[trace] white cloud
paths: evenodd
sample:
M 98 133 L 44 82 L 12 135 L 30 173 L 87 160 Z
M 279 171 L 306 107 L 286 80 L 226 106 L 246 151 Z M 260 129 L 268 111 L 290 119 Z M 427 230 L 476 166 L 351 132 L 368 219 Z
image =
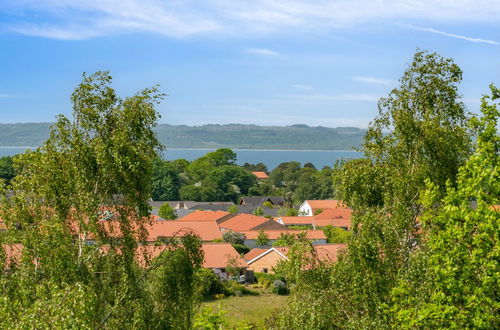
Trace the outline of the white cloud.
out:
M 479 43 L 484 43 L 496 45 L 499 45 L 500 43 L 496 41 L 478 38 L 476 38 L 460 35 L 449 33 L 431 28 L 420 27 L 412 25 L 409 25 L 409 27 L 415 30 L 433 33 L 443 35 L 449 37 L 465 40 L 470 42 Z
M 394 85 L 398 82 L 397 81 L 390 79 L 386 79 L 374 77 L 360 76 L 356 76 L 358 77 L 353 77 L 352 80 L 364 83 L 376 85 Z
M 267 48 L 247 48 L 246 51 L 250 53 L 255 54 L 269 56 L 280 56 L 281 54 L 277 52 Z
M 358 94 L 310 94 L 306 95 L 302 94 L 295 94 L 290 95 L 299 99 L 311 101 L 356 101 L 369 102 L 378 101 L 381 95 L 369 94 L 360 93 Z
M 8 98 L 12 97 L 12 96 L 8 94 L 4 94 L 0 93 L 0 98 Z
M 299 84 L 295 84 L 291 86 L 295 89 L 302 90 L 313 90 L 314 88 L 308 85 Z
M 31 15 L 20 14 L 22 21 L 8 27 L 20 33 L 59 39 L 82 39 L 111 34 L 137 32 L 150 32 L 173 37 L 181 37 L 209 33 L 220 33 L 234 35 L 251 32 L 262 33 L 269 33 L 274 31 L 289 32 L 293 29 L 309 29 L 345 26 L 382 21 L 407 21 L 424 20 L 433 22 L 466 23 L 496 23 L 500 14 L 500 1 L 494 0 L 332 0 L 311 1 L 307 0 L 284 0 L 280 1 L 260 0 L 122 0 L 87 0 L 83 1 L 67 0 L 8 0 L 2 2 L 2 9 L 20 13 L 25 11 Z M 476 42 L 485 42 L 492 41 L 449 34 L 446 35 Z M 38 16 L 37 21 L 30 21 L 25 18 Z M 438 30 L 427 31 L 437 33 L 445 34 Z

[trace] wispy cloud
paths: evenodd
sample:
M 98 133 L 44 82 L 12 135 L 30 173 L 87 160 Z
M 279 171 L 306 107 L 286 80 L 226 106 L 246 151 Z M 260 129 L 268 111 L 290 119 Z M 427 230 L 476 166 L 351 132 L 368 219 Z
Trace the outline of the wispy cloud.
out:
M 360 94 L 307 94 L 309 95 L 301 94 L 292 94 L 293 97 L 304 100 L 315 101 L 356 101 L 371 102 L 379 100 L 380 95 L 370 94 L 358 93 Z
M 424 20 L 434 22 L 496 22 L 500 14 L 500 2 L 496 0 L 415 0 L 384 1 L 362 0 L 332 0 L 328 1 L 292 0 L 273 1 L 265 0 L 177 0 L 173 1 L 155 0 L 87 0 L 83 1 L 67 0 L 3 0 L 1 8 L 13 13 L 19 13 L 19 21 L 10 20 L 9 27 L 2 23 L 3 27 L 20 33 L 59 39 L 84 39 L 97 36 L 124 33 L 149 32 L 174 37 L 182 37 L 210 33 L 220 33 L 238 35 L 251 32 L 264 33 L 315 29 L 329 27 L 341 27 L 386 20 L 395 21 Z M 495 43 L 495 41 L 456 35 L 432 29 L 426 28 L 428 32 L 444 34 L 453 37 L 475 42 Z
M 364 83 L 376 85 L 393 85 L 397 83 L 397 80 L 379 78 L 375 77 L 359 76 L 357 76 L 352 78 L 352 80 Z
M 435 28 L 418 27 L 420 26 L 409 25 L 409 27 L 415 30 L 433 33 L 442 35 L 453 38 L 460 39 L 475 43 L 484 43 L 496 45 L 499 45 L 500 43 L 496 41 L 492 40 L 483 39 L 454 34 L 434 29 Z
M 312 86 L 300 84 L 296 84 L 292 85 L 293 88 L 299 90 L 313 90 L 314 88 Z
M 267 48 L 248 48 L 245 50 L 249 53 L 267 56 L 278 56 L 282 55 L 278 52 Z
M 13 96 L 9 94 L 4 94 L 0 93 L 0 98 L 9 98 Z

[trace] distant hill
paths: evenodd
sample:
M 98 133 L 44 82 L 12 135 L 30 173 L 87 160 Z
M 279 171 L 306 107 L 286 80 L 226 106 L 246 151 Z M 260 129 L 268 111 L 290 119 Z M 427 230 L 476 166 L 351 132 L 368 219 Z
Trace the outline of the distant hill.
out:
M 236 149 L 287 149 L 310 150 L 346 150 L 360 146 L 366 130 L 352 127 L 329 128 L 325 127 L 312 127 L 301 124 L 283 127 L 277 126 L 266 126 L 231 124 L 227 125 L 212 125 L 194 126 L 161 124 L 156 129 L 159 139 L 168 148 L 204 148 L 208 149 L 224 147 Z M 0 146 L 40 146 L 48 136 L 51 123 L 20 123 L 16 124 L 0 124 Z

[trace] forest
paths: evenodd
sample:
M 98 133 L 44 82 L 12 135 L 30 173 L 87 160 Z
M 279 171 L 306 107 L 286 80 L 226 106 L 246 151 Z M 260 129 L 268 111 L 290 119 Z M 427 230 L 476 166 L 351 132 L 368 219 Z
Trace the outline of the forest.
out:
M 289 259 L 278 266 L 277 273 L 285 280 L 290 291 L 285 305 L 260 325 L 241 323 L 235 329 L 317 329 L 470 328 L 491 329 L 500 328 L 500 138 L 498 130 L 500 88 L 485 85 L 480 114 L 473 114 L 466 109 L 459 90 L 463 72 L 454 61 L 434 53 L 418 50 L 395 88 L 378 102 L 378 115 L 370 124 L 361 144 L 365 158 L 340 162 L 332 168 L 316 169 L 308 164 L 284 163 L 271 172 L 268 182 L 258 184 L 249 171 L 266 169 L 260 164 L 234 165 L 234 153 L 229 149 L 220 149 L 194 161 L 165 161 L 158 158 L 163 146 L 156 131 L 158 116 L 155 106 L 165 97 L 156 87 L 145 89 L 130 97 L 119 98 L 111 86 L 112 78 L 107 71 L 85 76 L 72 94 L 73 114 L 71 118 L 61 115 L 51 129 L 47 140 L 35 151 L 11 158 L 3 158 L 0 166 L 2 173 L 0 216 L 7 228 L 0 238 L 3 247 L 22 249 L 22 257 L 14 263 L 3 248 L 0 258 L 0 328 L 159 329 L 220 329 L 220 315 L 202 308 L 204 280 L 200 237 L 189 235 L 163 242 L 167 247 L 159 257 L 153 258 L 143 252 L 145 218 L 150 214 L 149 199 L 235 200 L 242 195 L 281 195 L 293 204 L 305 198 L 337 198 L 353 210 L 353 228 L 345 251 L 335 263 L 318 260 L 310 242 L 303 237 L 294 241 L 290 248 Z M 120 238 L 112 237 L 102 226 L 103 206 L 113 208 L 118 215 Z M 137 253 L 142 253 L 145 267 L 136 262 Z M 85 244 L 89 235 L 95 238 L 95 244 Z
M 153 128 L 160 142 L 169 148 L 213 149 L 220 148 L 245 149 L 272 149 L 315 150 L 349 150 L 360 145 L 366 130 L 354 127 L 341 127 L 333 128 L 317 126 L 313 127 L 301 124 L 286 126 L 265 126 L 234 124 L 221 125 L 213 124 L 198 126 L 159 124 Z M 41 146 L 49 134 L 52 123 L 26 123 L 4 124 L 0 123 L 0 146 Z

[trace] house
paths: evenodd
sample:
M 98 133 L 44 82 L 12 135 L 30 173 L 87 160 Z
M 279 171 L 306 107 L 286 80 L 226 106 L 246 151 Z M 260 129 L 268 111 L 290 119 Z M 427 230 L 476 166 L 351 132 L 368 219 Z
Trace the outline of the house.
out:
M 203 242 L 209 242 L 218 239 L 222 239 L 222 234 L 218 226 L 216 221 L 171 221 L 166 220 L 162 221 L 156 221 L 146 227 L 148 234 L 147 241 L 154 242 L 161 240 L 162 238 L 166 238 L 185 235 L 191 233 L 198 235 Z
M 322 212 L 316 215 L 312 216 L 301 216 L 279 217 L 275 218 L 275 221 L 288 227 L 293 226 L 306 226 L 310 227 L 314 229 L 325 227 L 329 225 L 342 228 L 346 230 L 350 230 L 351 226 L 351 216 L 352 212 L 351 209 L 345 208 L 336 208 L 332 209 L 326 209 Z
M 191 233 L 199 236 L 203 242 L 209 242 L 218 239 L 222 239 L 222 234 L 216 222 L 217 221 L 186 221 L 164 220 L 158 220 L 158 218 L 153 218 L 153 219 L 144 224 L 145 237 L 139 237 L 137 231 L 139 229 L 137 224 L 132 224 L 131 229 L 136 233 L 136 239 L 144 240 L 144 244 L 161 241 L 164 239 L 174 237 L 180 237 Z M 114 238 L 120 238 L 122 234 L 120 222 L 116 220 L 111 220 L 109 221 L 103 221 L 101 225 L 103 230 L 108 233 L 109 237 Z M 89 245 L 95 242 L 93 235 L 87 235 L 85 239 Z M 77 225 L 73 230 L 77 236 L 82 234 Z
M 246 205 L 261 206 L 268 201 L 271 205 L 276 206 L 283 206 L 285 202 L 284 198 L 282 197 L 266 196 L 245 196 L 243 197 L 242 197 L 239 204 L 242 205 Z
M 280 261 L 284 261 L 288 260 L 288 254 L 290 250 L 288 247 L 273 247 L 268 249 L 253 249 L 246 254 L 245 254 L 244 258 L 249 266 L 247 269 L 255 272 L 268 273 L 274 273 L 274 269 Z M 337 261 L 339 254 L 346 248 L 346 244 L 325 244 L 313 246 L 317 259 L 323 262 L 333 262 Z
M 313 216 L 315 213 L 323 211 L 327 209 L 346 208 L 341 201 L 335 200 L 306 200 L 299 206 L 299 215 L 309 216 Z
M 237 214 L 235 215 L 231 215 L 231 217 L 225 217 L 216 221 L 221 231 L 237 231 L 237 232 L 253 230 L 258 230 L 262 229 L 267 230 L 282 230 L 287 228 L 273 220 L 263 217 L 257 216 L 250 214 Z
M 289 229 L 285 229 L 281 230 L 265 230 L 264 232 L 269 240 L 268 244 L 264 247 L 268 248 L 272 246 L 275 241 L 283 234 L 292 234 L 297 235 L 304 231 Z M 306 238 L 311 241 L 313 245 L 326 244 L 327 240 L 326 236 L 322 230 L 306 230 Z M 254 248 L 257 247 L 257 240 L 260 230 L 250 230 L 246 231 L 237 231 L 244 234 L 246 238 L 244 242 L 244 245 L 250 248 Z
M 229 212 L 221 211 L 216 211 L 196 210 L 182 217 L 177 219 L 177 221 L 215 221 L 221 219 L 230 215 L 230 213 Z
M 313 226 L 313 222 L 314 218 L 312 217 L 298 216 L 281 216 L 273 219 L 279 223 L 288 227 L 291 226 L 307 226 L 312 228 Z
M 267 173 L 260 171 L 253 171 L 255 172 L 250 172 L 255 176 L 256 176 L 258 180 L 268 179 L 270 177 L 267 174 Z

